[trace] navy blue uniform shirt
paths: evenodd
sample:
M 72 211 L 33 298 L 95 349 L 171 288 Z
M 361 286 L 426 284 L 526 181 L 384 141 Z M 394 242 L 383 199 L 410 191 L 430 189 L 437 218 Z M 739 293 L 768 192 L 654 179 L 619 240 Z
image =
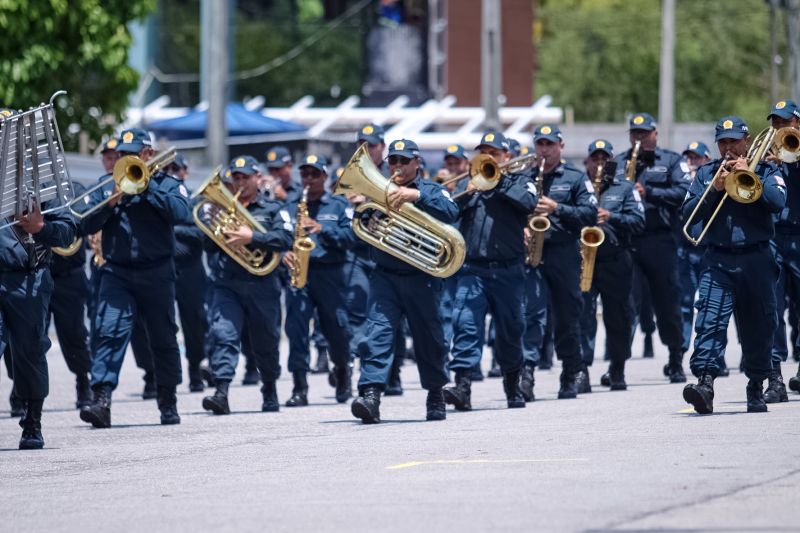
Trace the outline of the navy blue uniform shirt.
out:
M 23 242 L 28 236 L 16 225 L 0 229 L 0 271 L 28 271 L 48 265 L 52 254 L 51 247 L 65 247 L 70 245 L 75 237 L 77 229 L 77 224 L 68 209 L 60 209 L 44 215 L 45 224 L 42 230 L 33 236 L 33 243 L 27 245 Z M 43 206 L 43 211 L 48 208 L 46 202 Z M 10 222 L 11 218 L 3 220 L 3 223 Z
M 195 223 L 191 213 L 195 205 L 203 199 L 197 197 L 194 201 L 190 200 L 190 214 L 187 219 L 179 222 L 175 225 L 174 229 L 176 245 L 175 250 L 175 262 L 177 267 L 193 264 L 201 259 L 204 240 L 204 235 L 202 231 Z M 191 198 L 192 191 L 186 188 Z
M 645 190 L 643 200 L 646 216 L 644 233 L 671 230 L 679 224 L 679 217 L 680 207 L 685 197 L 691 181 L 690 170 L 685 160 L 677 153 L 657 147 L 655 153 L 655 162 L 653 166 L 643 169 L 637 176 L 637 182 L 641 183 Z M 631 149 L 616 157 L 617 164 L 617 177 L 625 181 L 625 171 L 626 163 L 630 159 Z
M 740 248 L 770 241 L 774 234 L 773 214 L 782 211 L 786 202 L 786 188 L 778 167 L 771 164 L 760 164 L 757 168 L 757 173 L 761 178 L 764 186 L 761 198 L 752 204 L 743 204 L 727 198 L 716 218 L 711 224 L 702 242 L 711 246 L 727 248 Z M 698 169 L 682 207 L 684 219 L 688 217 L 698 204 L 703 193 L 713 178 L 721 163 L 722 159 L 717 159 Z M 696 215 L 705 227 L 710 216 L 725 193 L 712 188 Z
M 644 230 L 645 222 L 645 213 L 643 204 L 638 193 L 631 182 L 616 177 L 609 182 L 604 182 L 601 186 L 601 195 L 598 207 L 605 209 L 611 213 L 606 223 L 599 226 L 605 232 L 605 239 L 599 250 L 599 255 L 615 252 L 619 248 L 629 248 L 631 243 L 631 236 L 639 234 Z
M 347 251 L 354 246 L 356 238 L 352 228 L 352 211 L 348 204 L 326 192 L 319 200 L 307 202 L 309 217 L 317 221 L 323 227 L 320 232 L 309 236 L 316 245 L 311 254 L 310 262 L 331 264 L 344 263 L 347 259 Z M 294 203 L 285 205 L 291 219 L 292 225 L 296 224 L 298 197 Z
M 583 227 L 595 225 L 597 219 L 596 200 L 593 187 L 586 175 L 568 164 L 561 162 L 554 170 L 544 176 L 542 194 L 558 203 L 556 210 L 548 216 L 551 223 L 550 229 L 545 235 L 545 242 L 568 242 L 577 240 Z M 539 169 L 534 169 L 531 181 L 535 181 Z
M 117 205 L 113 207 L 106 205 L 83 219 L 83 229 L 87 234 L 103 230 L 102 240 L 103 254 L 110 268 L 116 265 L 126 267 L 148 267 L 160 265 L 172 259 L 175 253 L 175 240 L 173 227 L 190 219 L 189 196 L 188 191 L 181 181 L 162 172 L 157 172 L 150 180 L 147 189 L 138 195 L 123 195 Z M 91 194 L 90 206 L 94 206 L 110 195 L 113 190 L 113 183 Z
M 504 261 L 522 261 L 525 251 L 523 231 L 529 216 L 537 204 L 537 197 L 534 183 L 529 178 L 529 174 L 512 174 L 503 176 L 497 186 L 489 191 L 463 195 L 456 200 L 461 210 L 459 228 L 465 240 L 467 248 L 466 262 Z
M 781 174 L 784 178 L 787 196 L 785 206 L 776 217 L 775 223 L 777 233 L 791 233 L 795 234 L 800 233 L 800 162 L 790 163 L 781 163 Z

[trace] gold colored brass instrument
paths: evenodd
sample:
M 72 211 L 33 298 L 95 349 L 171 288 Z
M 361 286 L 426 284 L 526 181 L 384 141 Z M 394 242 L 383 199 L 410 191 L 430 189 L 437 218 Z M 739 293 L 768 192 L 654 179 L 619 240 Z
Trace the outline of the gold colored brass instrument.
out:
M 626 165 L 626 170 L 625 175 L 627 181 L 636 182 L 636 170 L 637 162 L 639 154 L 641 147 L 641 141 L 637 140 L 631 153 L 631 156 Z
M 273 252 L 268 262 L 265 252 L 261 250 L 252 250 L 244 246 L 232 246 L 227 243 L 225 233 L 246 226 L 255 231 L 263 233 L 268 232 L 247 210 L 238 200 L 238 193 L 233 195 L 223 183 L 221 177 L 221 167 L 218 167 L 214 172 L 198 189 L 191 198 L 204 197 L 195 206 L 193 210 L 193 216 L 195 223 L 217 246 L 251 274 L 258 276 L 266 276 L 277 267 L 280 261 L 280 256 L 279 252 Z M 203 215 L 210 217 L 205 219 Z
M 459 181 L 469 177 L 473 187 L 479 191 L 487 191 L 496 187 L 503 175 L 523 172 L 532 166 L 535 161 L 535 154 L 529 154 L 512 159 L 501 164 L 496 163 L 492 157 L 488 154 L 479 154 L 470 160 L 470 167 L 468 171 L 442 182 L 442 184 L 446 186 L 451 183 Z M 466 191 L 455 195 L 454 200 L 466 193 Z
M 598 247 L 605 241 L 605 233 L 599 226 L 583 227 L 580 236 L 582 261 L 581 266 L 580 291 L 585 293 L 590 291 L 592 284 L 597 252 Z M 595 173 L 594 186 L 596 198 L 599 205 L 600 195 L 600 190 L 604 169 L 603 165 L 599 165 Z
M 773 144 L 773 149 L 777 158 L 786 163 L 793 163 L 800 160 L 800 130 L 793 127 L 785 127 L 777 130 L 774 137 Z
M 334 194 L 356 194 L 365 196 L 367 200 L 355 208 L 356 212 L 353 221 L 353 230 L 358 237 L 378 249 L 434 277 L 445 278 L 455 274 L 462 266 L 466 253 L 466 245 L 460 232 L 451 226 L 440 221 L 417 208 L 410 203 L 404 203 L 396 210 L 388 205 L 387 196 L 398 187 L 382 175 L 369 157 L 365 144 L 354 153 L 337 183 Z M 363 225 L 359 215 L 366 210 L 374 210 L 386 215 L 373 224 Z
M 728 197 L 739 203 L 748 204 L 755 202 L 761 197 L 763 190 L 763 184 L 755 170 L 771 149 L 775 138 L 776 130 L 771 127 L 759 133 L 750 145 L 746 157 L 748 168 L 731 170 L 725 177 L 725 192 L 697 238 L 690 237 L 689 228 L 697 222 L 694 218 L 707 197 L 720 173 L 726 170 L 727 156 L 720 166 L 684 225 L 683 232 L 688 241 L 697 246 L 702 240 Z
M 162 151 L 146 162 L 137 156 L 131 155 L 120 158 L 115 164 L 111 177 L 94 186 L 75 198 L 70 203 L 70 209 L 73 215 L 81 219 L 103 207 L 110 201 L 124 194 L 133 195 L 139 194 L 147 189 L 151 177 L 157 172 L 165 168 L 175 160 L 177 153 L 175 147 Z M 94 192 L 103 188 L 113 182 L 117 191 L 94 206 L 87 210 L 80 212 L 72 208 L 73 204 L 86 202 L 86 198 Z
M 542 257 L 545 233 L 550 229 L 551 223 L 546 215 L 532 215 L 528 220 L 528 225 L 531 235 L 527 245 L 526 262 L 531 266 L 537 267 L 542 262 Z M 539 166 L 535 184 L 537 193 L 541 197 L 543 193 L 544 170 L 545 166 L 545 160 L 543 157 Z
M 310 256 L 316 245 L 306 232 L 301 223 L 304 218 L 308 217 L 307 197 L 308 187 L 304 187 L 301 199 L 297 207 L 297 212 L 293 250 L 294 260 L 292 268 L 290 269 L 291 285 L 295 288 L 301 289 L 306 285 L 308 276 Z
M 83 244 L 83 241 L 81 237 L 76 237 L 70 245 L 66 247 L 52 247 L 51 250 L 56 254 L 63 257 L 68 257 L 76 254 L 81 248 Z

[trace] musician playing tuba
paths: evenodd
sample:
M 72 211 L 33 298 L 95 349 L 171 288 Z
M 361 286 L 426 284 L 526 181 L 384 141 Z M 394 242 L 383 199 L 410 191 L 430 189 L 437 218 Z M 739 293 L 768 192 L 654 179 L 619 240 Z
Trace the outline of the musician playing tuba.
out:
M 606 140 L 599 139 L 589 144 L 587 157 L 584 162 L 588 176 L 600 177 L 593 184 L 598 197 L 597 224 L 604 233 L 604 241 L 597 249 L 593 280 L 590 291 L 583 294 L 584 300 L 581 322 L 581 331 L 585 363 L 591 364 L 594 356 L 595 336 L 597 330 L 596 309 L 597 297 L 601 296 L 603 307 L 603 321 L 606 332 L 606 344 L 605 349 L 610 361 L 608 373 L 601 378 L 601 383 L 615 391 L 627 389 L 624 373 L 625 363 L 631 356 L 630 332 L 635 318 L 631 298 L 633 268 L 630 252 L 631 235 L 639 233 L 644 229 L 644 209 L 641 200 L 632 183 L 616 175 L 616 167 L 612 144 Z

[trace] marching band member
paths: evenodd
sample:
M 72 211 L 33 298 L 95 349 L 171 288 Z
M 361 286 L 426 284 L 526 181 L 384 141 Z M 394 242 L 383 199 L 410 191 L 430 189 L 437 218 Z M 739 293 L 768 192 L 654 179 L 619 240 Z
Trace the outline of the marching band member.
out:
M 289 286 L 286 293 L 286 317 L 285 330 L 289 340 L 289 351 L 288 367 L 293 377 L 294 386 L 291 398 L 286 403 L 287 407 L 307 406 L 309 359 L 309 325 L 315 311 L 319 320 L 315 327 L 319 329 L 328 341 L 330 357 L 334 364 L 337 402 L 344 403 L 351 397 L 350 358 L 351 331 L 346 308 L 347 291 L 345 273 L 347 250 L 354 244 L 355 238 L 352 228 L 352 216 L 347 204 L 324 190 L 328 175 L 326 158 L 309 153 L 299 166 L 303 189 L 307 189 L 307 214 L 299 221 L 304 232 L 314 244 L 310 257 L 306 285 L 302 287 Z M 291 249 L 284 256 L 284 264 L 291 272 L 297 256 Z M 292 219 L 297 221 L 298 207 L 297 203 L 287 206 Z
M 780 171 L 771 164 L 760 163 L 755 172 L 763 183 L 763 193 L 756 202 L 748 204 L 727 200 L 714 221 L 709 222 L 709 217 L 725 195 L 725 178 L 733 169 L 747 169 L 749 163 L 744 157 L 747 151 L 748 129 L 744 121 L 735 115 L 721 118 L 715 128 L 715 139 L 723 158 L 714 160 L 698 170 L 682 208 L 684 219 L 688 220 L 699 205 L 697 218 L 708 230 L 704 240 L 707 244 L 699 286 L 694 349 L 689 364 L 699 383 L 686 385 L 682 396 L 699 414 L 713 413 L 714 385 L 727 342 L 728 323 L 732 312 L 737 315 L 743 358 L 743 370 L 749 380 L 746 390 L 748 412 L 767 412 L 762 389 L 763 380 L 769 376 L 773 368 L 770 354 L 777 322 L 775 291 L 778 269 L 768 243 L 774 234 L 772 215 L 781 212 L 786 202 L 786 190 Z M 701 198 L 710 183 L 712 188 L 701 204 Z M 724 164 L 725 168 L 717 175 L 718 168 Z
M 542 125 L 534 131 L 534 145 L 539 162 L 544 161 L 542 191 L 536 191 L 540 196 L 533 214 L 547 216 L 551 223 L 550 230 L 546 231 L 541 265 L 527 267 L 525 316 L 526 326 L 523 342 L 523 351 L 525 358 L 520 389 L 528 402 L 534 399 L 533 387 L 534 383 L 533 371 L 542 347 L 548 306 L 548 302 L 552 303 L 555 346 L 556 355 L 563 363 L 558 399 L 576 398 L 577 394 L 591 392 L 588 373 L 582 359 L 580 321 L 583 298 L 580 291 L 581 263 L 579 237 L 582 227 L 595 225 L 597 218 L 596 200 L 592 184 L 582 172 L 561 160 L 564 144 L 562 135 L 556 125 Z M 533 169 L 532 180 L 538 176 L 538 169 Z
M 594 338 L 597 329 L 596 304 L 598 295 L 602 297 L 604 326 L 606 331 L 606 352 L 610 361 L 608 373 L 601 378 L 601 384 L 610 387 L 612 391 L 626 390 L 624 371 L 625 363 L 631 356 L 630 332 L 633 326 L 634 314 L 631 296 L 633 268 L 630 247 L 631 236 L 644 230 L 644 207 L 638 194 L 631 183 L 616 176 L 613 170 L 609 173 L 606 164 L 614 161 L 613 146 L 606 140 L 598 139 L 590 144 L 585 164 L 588 177 L 594 180 L 594 186 L 600 188 L 596 192 L 599 197 L 597 212 L 597 225 L 604 231 L 604 242 L 598 247 L 591 291 L 584 294 L 584 305 L 581 321 L 581 333 L 584 338 L 584 362 L 590 365 L 593 358 Z M 602 173 L 601 182 L 595 180 L 598 170 Z
M 672 383 L 686 382 L 682 364 L 682 325 L 680 309 L 680 297 L 677 261 L 677 243 L 672 230 L 678 225 L 679 209 L 691 180 L 688 166 L 679 154 L 657 147 L 657 125 L 653 117 L 646 113 L 637 113 L 631 117 L 629 124 L 629 137 L 632 148 L 617 156 L 617 173 L 625 180 L 627 167 L 635 147 L 639 146 L 635 168 L 630 169 L 635 188 L 644 202 L 646 221 L 644 233 L 633 238 L 634 277 L 644 277 L 649 287 L 659 333 L 662 341 L 669 349 L 669 378 Z M 641 307 L 641 284 L 634 278 L 634 297 L 637 314 Z
M 90 234 L 102 230 L 102 245 L 104 260 L 97 299 L 97 308 L 92 335 L 93 366 L 92 373 L 93 404 L 81 411 L 81 419 L 98 428 L 111 427 L 111 396 L 118 383 L 120 371 L 136 318 L 140 318 L 145 325 L 153 354 L 158 403 L 162 424 L 177 424 L 181 422 L 177 410 L 176 387 L 181 381 L 180 353 L 177 342 L 174 306 L 175 296 L 174 238 L 173 226 L 189 218 L 188 190 L 179 181 L 163 172 L 150 176 L 147 189 L 136 195 L 112 195 L 103 206 L 85 217 L 82 222 L 85 230 Z M 116 150 L 122 155 L 136 155 L 145 163 L 155 154 L 148 132 L 135 128 L 123 132 Z M 104 191 L 95 191 L 90 198 L 90 209 L 104 200 Z
M 523 229 L 526 225 L 528 215 L 536 207 L 536 192 L 527 175 L 510 174 L 502 176 L 496 187 L 489 191 L 478 192 L 470 182 L 466 193 L 457 200 L 460 210 L 459 228 L 466 241 L 467 251 L 465 263 L 458 275 L 454 306 L 454 337 L 450 369 L 455 371 L 455 386 L 445 388 L 445 401 L 461 411 L 471 410 L 471 371 L 480 363 L 485 335 L 485 318 L 488 310 L 495 319 L 497 359 L 503 373 L 503 384 L 509 409 L 524 407 L 526 403 L 519 390 L 519 381 L 523 360 L 521 340 L 524 326 L 522 317 L 523 299 L 521 288 L 525 282 Z M 508 142 L 502 133 L 487 132 L 483 135 L 476 150 L 489 155 L 499 164 L 508 160 Z
M 276 146 L 267 151 L 266 166 L 271 182 L 272 193 L 275 199 L 281 202 L 293 202 L 297 200 L 302 192 L 302 190 L 292 179 L 293 160 L 290 152 L 285 146 Z
M 215 245 L 209 252 L 208 261 L 210 271 L 211 287 L 209 298 L 209 340 L 211 364 L 216 392 L 202 400 L 202 407 L 216 415 L 230 415 L 229 386 L 234 376 L 243 335 L 249 335 L 250 346 L 262 380 L 262 412 L 274 412 L 280 409 L 275 383 L 280 375 L 279 350 L 280 326 L 280 285 L 277 270 L 263 276 L 253 275 Z M 227 245 L 235 248 L 242 246 L 263 251 L 267 254 L 288 249 L 292 242 L 291 223 L 288 212 L 282 210 L 279 202 L 268 199 L 259 192 L 260 169 L 256 160 L 250 156 L 233 158 L 229 166 L 229 185 L 233 193 L 239 193 L 238 202 L 268 231 L 262 234 L 245 225 L 225 233 Z
M 422 387 L 427 390 L 426 420 L 442 420 L 447 417 L 441 388 L 449 381 L 446 369 L 447 348 L 445 344 L 443 324 L 439 310 L 443 281 L 426 274 L 389 254 L 376 249 L 372 253 L 377 265 L 370 279 L 369 311 L 364 336 L 359 345 L 361 371 L 358 387 L 359 396 L 351 405 L 352 414 L 367 424 L 380 422 L 380 396 L 386 385 L 391 369 L 395 338 L 402 330 L 402 318 L 407 318 L 413 340 Z M 408 202 L 430 215 L 445 223 L 455 222 L 458 214 L 458 208 L 442 185 L 421 178 L 419 172 L 419 149 L 414 141 L 402 139 L 390 143 L 388 155 L 389 169 L 398 188 L 389 194 L 387 199 L 390 206 L 396 208 Z M 373 224 L 377 221 L 373 216 L 369 223 Z

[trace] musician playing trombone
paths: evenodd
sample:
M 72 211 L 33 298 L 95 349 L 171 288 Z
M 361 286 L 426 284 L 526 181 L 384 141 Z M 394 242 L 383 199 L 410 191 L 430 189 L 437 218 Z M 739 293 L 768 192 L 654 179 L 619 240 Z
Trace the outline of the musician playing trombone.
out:
M 682 208 L 687 227 L 699 220 L 707 231 L 703 240 L 707 247 L 704 257 L 697 304 L 696 337 L 689 367 L 699 382 L 685 386 L 682 397 L 700 414 L 713 413 L 714 380 L 718 375 L 727 340 L 728 323 L 732 312 L 736 313 L 743 356 L 742 367 L 749 380 L 746 390 L 748 412 L 767 412 L 762 387 L 763 381 L 772 371 L 771 350 L 777 322 L 775 292 L 778 268 L 768 243 L 774 234 L 773 214 L 779 213 L 786 203 L 786 188 L 779 170 L 774 164 L 756 161 L 761 158 L 754 154 L 747 160 L 748 127 L 740 117 L 728 116 L 718 120 L 715 138 L 722 157 L 698 169 Z M 740 184 L 748 184 L 764 187 L 759 197 L 749 194 Z M 735 171 L 752 173 L 737 181 Z M 736 196 L 728 200 L 731 189 Z M 712 219 L 712 213 L 718 209 L 717 216 Z

